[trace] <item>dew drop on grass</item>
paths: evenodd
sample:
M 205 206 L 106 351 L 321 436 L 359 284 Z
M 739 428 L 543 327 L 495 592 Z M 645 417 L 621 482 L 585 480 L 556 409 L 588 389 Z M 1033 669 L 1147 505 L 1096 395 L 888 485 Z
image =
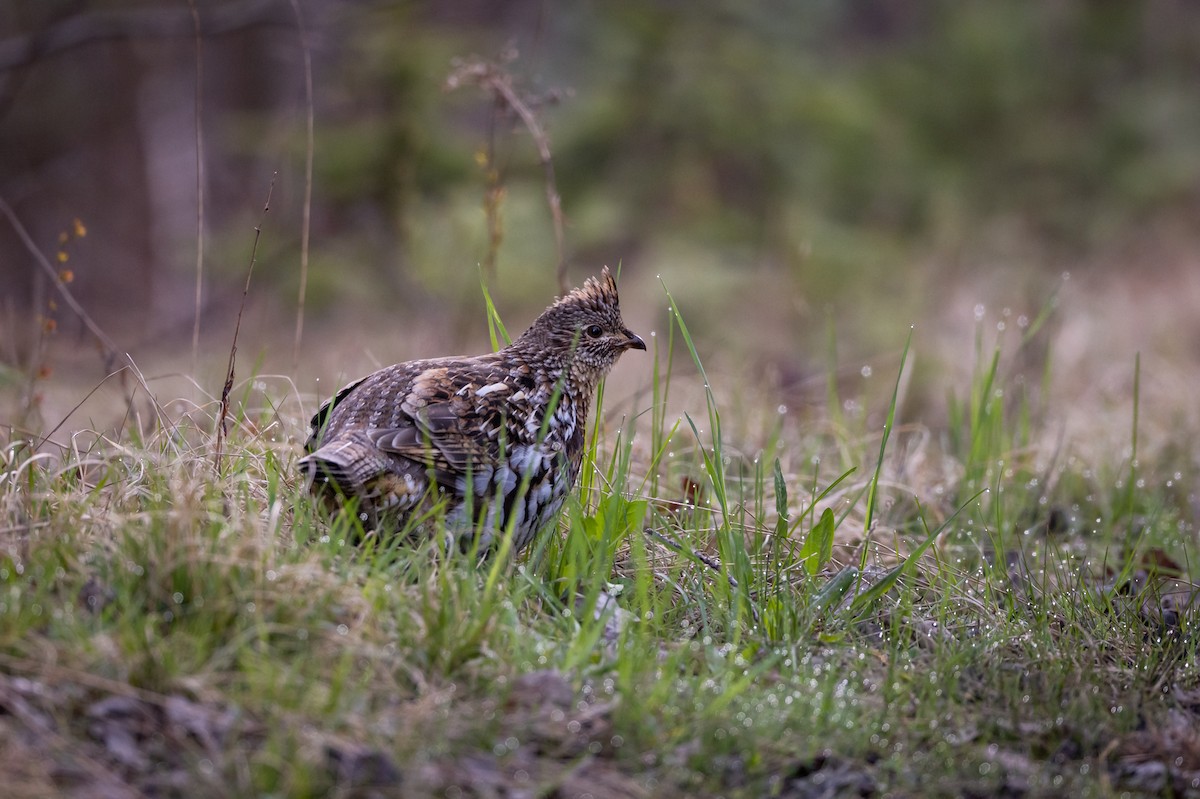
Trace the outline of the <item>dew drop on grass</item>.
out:
M 867 378 L 871 377 L 873 372 L 871 365 L 864 365 L 860 371 L 862 377 Z
M 979 303 L 974 306 L 973 312 L 976 321 L 981 321 L 984 317 L 986 310 L 985 306 L 981 303 Z

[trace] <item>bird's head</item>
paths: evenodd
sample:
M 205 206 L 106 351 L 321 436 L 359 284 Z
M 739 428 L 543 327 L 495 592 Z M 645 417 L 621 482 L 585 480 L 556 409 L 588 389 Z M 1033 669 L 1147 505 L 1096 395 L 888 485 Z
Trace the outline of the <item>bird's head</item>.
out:
M 580 287 L 568 293 L 544 311 L 514 345 L 537 355 L 539 360 L 551 366 L 571 365 L 572 373 L 595 383 L 608 372 L 621 354 L 630 349 L 646 350 L 645 342 L 625 326 L 620 313 L 616 282 L 606 266 L 599 277 L 590 278 Z

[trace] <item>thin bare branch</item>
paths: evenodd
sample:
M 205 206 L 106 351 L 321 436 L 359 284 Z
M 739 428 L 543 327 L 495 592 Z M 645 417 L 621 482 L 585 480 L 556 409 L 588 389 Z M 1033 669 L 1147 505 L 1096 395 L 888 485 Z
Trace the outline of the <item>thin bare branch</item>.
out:
M 48 432 L 43 436 L 41 440 L 32 450 L 35 452 L 39 451 L 68 420 L 76 412 L 106 383 L 112 378 L 122 374 L 131 367 L 123 366 L 118 369 L 110 373 L 100 381 Z
M 514 88 L 512 76 L 497 64 L 473 58 L 461 64 L 451 73 L 446 82 L 446 88 L 453 90 L 465 84 L 477 85 L 492 94 L 496 102 L 509 109 L 519 117 L 534 142 L 544 173 L 545 192 L 554 227 L 557 257 L 556 272 L 561 294 L 566 294 L 569 288 L 566 272 L 564 221 L 560 197 L 557 188 L 549 137 L 530 105 Z
M 311 220 L 314 150 L 314 106 L 311 49 L 307 30 L 300 5 L 298 0 L 291 0 L 303 56 L 305 81 L 306 121 L 305 193 L 303 207 L 301 238 L 301 256 L 296 325 L 293 354 L 293 371 L 298 367 L 303 330 L 307 287 Z
M 204 144 L 202 126 L 203 112 L 203 52 L 201 26 L 201 19 L 194 0 L 188 0 L 195 32 L 196 70 L 195 94 L 194 98 L 196 159 L 197 226 L 196 234 L 197 242 L 195 298 L 193 337 L 193 371 L 197 370 L 199 354 L 199 343 L 201 320 L 204 252 L 204 217 L 205 207 L 204 178 Z
M 84 309 L 60 277 L 58 271 L 39 249 L 11 206 L 0 196 L 0 212 L 7 218 L 24 245 L 55 287 L 61 297 L 97 340 L 104 352 L 106 367 L 112 370 L 118 361 L 122 359 L 122 353 L 108 336 L 96 323 Z M 123 357 L 128 362 L 128 356 Z
M 229 399 L 234 383 L 237 342 L 254 267 L 256 262 L 257 252 L 263 226 L 261 222 L 254 228 L 255 234 L 250 261 L 235 327 L 229 358 L 225 382 L 221 393 L 217 424 L 214 460 L 214 469 L 219 479 L 221 475 L 221 463 L 224 441 L 227 431 L 227 422 L 229 406 Z M 264 219 L 269 210 L 276 174 L 273 173 L 263 211 Z
M 503 243 L 503 224 L 501 214 L 505 193 L 502 170 L 497 162 L 497 124 L 504 111 L 503 100 L 498 96 L 493 96 L 493 110 L 489 117 L 483 168 L 485 173 L 484 207 L 488 244 L 482 265 L 483 272 L 490 281 L 496 277 L 499 253 Z

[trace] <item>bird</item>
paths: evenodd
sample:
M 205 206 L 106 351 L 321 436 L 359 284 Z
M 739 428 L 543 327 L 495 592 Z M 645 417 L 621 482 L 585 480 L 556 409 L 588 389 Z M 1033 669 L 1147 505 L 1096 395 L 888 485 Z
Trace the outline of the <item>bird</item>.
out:
M 626 327 L 620 311 L 616 281 L 606 266 L 599 277 L 591 277 L 545 309 L 521 336 L 494 353 L 415 360 L 387 366 L 345 386 L 317 410 L 299 467 L 311 493 L 333 513 L 352 502 L 367 532 L 380 535 L 402 531 L 417 539 L 440 511 L 447 544 L 486 553 L 497 550 L 508 530 L 512 531 L 511 553 L 517 554 L 554 522 L 580 473 L 590 404 L 599 384 L 626 350 L 647 350 L 644 340 Z

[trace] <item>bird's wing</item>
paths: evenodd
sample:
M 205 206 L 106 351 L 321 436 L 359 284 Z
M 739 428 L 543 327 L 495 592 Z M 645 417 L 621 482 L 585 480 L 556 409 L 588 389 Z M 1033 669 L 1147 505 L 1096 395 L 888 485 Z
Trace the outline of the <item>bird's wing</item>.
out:
M 530 401 L 494 356 L 485 356 L 468 359 L 441 359 L 408 363 L 385 369 L 345 387 L 313 417 L 313 434 L 308 449 L 328 446 L 348 437 L 370 442 L 378 451 L 413 462 L 431 473 L 440 483 L 451 485 L 466 472 L 489 473 L 500 462 L 502 452 L 522 443 L 508 440 L 510 436 L 526 436 L 522 426 L 509 425 L 509 415 L 530 413 Z
M 311 453 L 320 445 L 321 439 L 330 423 L 330 416 L 334 408 L 359 386 L 370 377 L 369 375 L 352 382 L 341 389 L 335 396 L 321 405 L 310 421 L 310 435 L 305 445 L 305 451 Z
M 450 481 L 472 469 L 489 471 L 500 461 L 502 450 L 516 443 L 508 441 L 508 413 L 513 410 L 511 387 L 501 379 L 502 373 L 492 371 L 487 360 L 475 359 L 471 369 L 456 368 L 458 364 L 437 363 L 415 375 L 408 391 L 396 407 L 390 423 L 367 431 L 372 443 L 383 451 L 416 461 L 433 470 L 438 481 Z
M 454 475 L 465 474 L 469 469 L 495 465 L 499 458 L 499 447 L 490 436 L 481 433 L 479 428 L 471 424 L 471 418 L 459 415 L 457 408 L 451 402 L 423 406 L 411 417 L 411 423 L 404 426 L 374 429 L 366 432 L 372 443 L 382 451 L 415 461 L 433 470 L 440 482 L 452 480 Z

